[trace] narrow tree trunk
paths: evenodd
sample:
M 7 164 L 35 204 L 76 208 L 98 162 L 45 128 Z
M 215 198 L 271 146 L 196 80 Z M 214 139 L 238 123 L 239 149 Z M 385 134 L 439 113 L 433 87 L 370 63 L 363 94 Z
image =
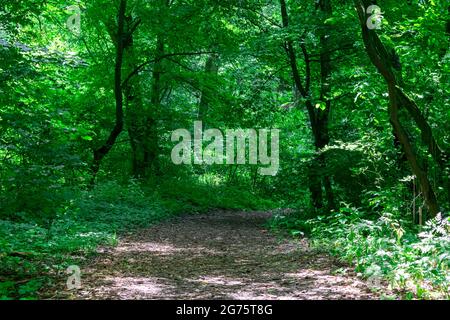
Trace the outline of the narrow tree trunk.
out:
M 200 120 L 203 122 L 204 127 L 206 126 L 207 116 L 208 111 L 210 102 L 210 96 L 209 89 L 204 86 L 202 87 L 201 97 L 199 105 L 198 118 Z M 211 54 L 208 58 L 205 64 L 205 73 L 207 77 L 217 75 L 219 68 L 217 62 L 218 58 L 217 54 Z
M 322 26 L 324 29 L 320 37 L 320 41 L 321 51 L 320 56 L 321 78 L 321 88 L 320 99 L 324 105 L 324 109 L 321 108 L 317 109 L 317 125 L 319 128 L 319 136 L 317 140 L 317 147 L 319 151 L 329 144 L 330 140 L 328 123 L 329 119 L 329 114 L 331 110 L 331 102 L 330 98 L 331 92 L 331 86 L 330 79 L 332 70 L 331 59 L 330 41 L 331 37 L 329 27 L 323 22 L 327 19 L 332 16 L 332 11 L 331 0 L 319 0 L 319 6 L 324 16 Z M 328 210 L 335 208 L 334 197 L 331 184 L 331 179 L 328 175 L 324 175 L 322 179 L 327 199 Z M 322 153 L 318 159 L 322 169 L 326 169 L 326 161 L 325 157 Z
M 421 132 L 422 142 L 428 147 L 428 151 L 440 168 L 444 170 L 448 164 L 449 156 L 439 146 L 433 135 L 431 127 L 426 119 L 415 102 L 409 97 L 405 94 L 401 87 L 397 86 L 396 85 L 395 92 L 401 106 L 406 108 L 408 112 L 414 120 Z
M 94 150 L 94 154 L 92 168 L 92 178 L 91 185 L 95 184 L 95 179 L 100 167 L 102 161 L 112 148 L 123 129 L 124 120 L 123 107 L 122 78 L 122 71 L 124 48 L 124 31 L 125 17 L 127 1 L 125 0 L 121 0 L 119 8 L 118 19 L 116 52 L 115 71 L 114 89 L 116 109 L 116 116 L 115 125 L 110 134 L 106 142 L 98 149 Z
M 160 108 L 161 88 L 162 58 L 164 54 L 164 43 L 162 35 L 157 35 L 157 45 L 155 55 L 155 62 L 153 66 L 152 79 L 151 96 L 150 100 L 151 104 L 146 115 L 146 130 L 145 138 L 146 140 L 144 148 L 144 170 L 143 175 L 148 176 L 153 167 L 156 175 L 160 174 L 160 168 L 158 160 L 159 148 L 158 141 L 157 114 Z
M 142 178 L 142 174 L 144 166 L 143 159 L 143 147 L 145 136 L 144 130 L 145 126 L 143 119 L 144 119 L 144 114 L 140 79 L 138 78 L 133 81 L 130 80 L 125 91 L 127 110 L 126 114 L 127 120 L 126 122 L 128 134 L 130 139 L 131 155 L 131 172 L 134 178 L 138 179 Z
M 309 89 L 310 81 L 310 74 L 309 61 L 305 61 L 307 65 L 306 87 L 303 85 L 298 68 L 296 55 L 292 40 L 288 38 L 285 42 L 285 48 L 288 56 L 295 85 L 301 96 L 305 99 L 305 103 L 309 117 L 314 139 L 319 135 L 316 124 L 316 115 L 313 104 L 311 100 Z M 319 173 L 314 162 L 309 165 L 309 187 L 311 194 L 311 198 L 313 206 L 319 209 L 323 207 L 322 187 L 318 175 Z M 284 0 L 280 0 L 281 13 L 283 28 L 287 29 L 289 26 L 289 18 L 287 10 L 286 1 Z

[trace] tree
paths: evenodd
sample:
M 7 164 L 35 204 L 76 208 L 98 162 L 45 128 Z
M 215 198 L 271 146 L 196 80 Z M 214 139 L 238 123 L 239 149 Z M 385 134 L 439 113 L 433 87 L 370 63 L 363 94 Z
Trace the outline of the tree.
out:
M 115 36 L 116 40 L 115 46 L 116 46 L 115 72 L 114 81 L 114 92 L 116 108 L 115 117 L 115 125 L 105 143 L 99 148 L 94 150 L 94 155 L 92 167 L 92 184 L 93 184 L 100 167 L 103 158 L 107 155 L 114 145 L 118 137 L 123 130 L 124 124 L 123 97 L 122 74 L 122 69 L 124 56 L 124 52 L 127 46 L 127 43 L 130 43 L 131 37 L 134 30 L 131 30 L 131 33 L 127 33 L 125 29 L 126 10 L 127 6 L 127 0 L 121 0 L 120 2 L 117 20 L 117 32 Z
M 316 151 L 320 153 L 323 148 L 328 145 L 330 141 L 328 124 L 328 120 L 331 107 L 330 90 L 331 86 L 330 81 L 331 68 L 330 39 L 330 35 L 326 25 L 323 23 L 323 30 L 320 36 L 321 49 L 320 56 L 320 62 L 321 72 L 320 79 L 321 83 L 320 98 L 321 103 L 314 107 L 311 89 L 312 74 L 311 67 L 312 60 L 306 47 L 304 35 L 300 38 L 300 47 L 303 54 L 305 65 L 305 84 L 303 84 L 298 67 L 297 58 L 293 42 L 291 39 L 286 40 L 285 45 L 290 64 L 295 85 L 298 91 L 305 100 L 306 109 L 307 109 L 315 143 Z M 313 205 L 317 208 L 323 208 L 323 196 L 322 187 L 326 190 L 328 209 L 334 208 L 334 200 L 330 177 L 321 173 L 326 165 L 323 154 L 319 154 L 312 165 L 310 172 L 310 187 Z M 323 22 L 332 14 L 331 2 L 327 0 L 321 0 L 318 5 L 324 16 Z M 289 18 L 285 0 L 280 0 L 283 28 L 289 28 Z
M 369 29 L 366 24 L 370 16 L 367 12 L 367 8 L 375 3 L 369 0 L 355 0 L 355 5 L 361 26 L 362 35 L 367 53 L 370 59 L 384 78 L 388 86 L 389 100 L 389 117 L 394 130 L 394 134 L 402 146 L 409 164 L 410 164 L 412 171 L 418 179 L 419 185 L 430 213 L 431 218 L 435 217 L 440 210 L 435 193 L 428 177 L 428 173 L 426 169 L 420 162 L 419 156 L 415 150 L 409 137 L 399 117 L 399 113 L 402 107 L 406 109 L 413 118 L 420 129 L 422 133 L 422 139 L 428 146 L 428 150 L 438 163 L 444 163 L 443 154 L 432 134 L 431 128 L 417 106 L 414 101 L 407 96 L 401 86 L 401 82 L 394 69 L 394 56 L 383 44 L 374 29 Z

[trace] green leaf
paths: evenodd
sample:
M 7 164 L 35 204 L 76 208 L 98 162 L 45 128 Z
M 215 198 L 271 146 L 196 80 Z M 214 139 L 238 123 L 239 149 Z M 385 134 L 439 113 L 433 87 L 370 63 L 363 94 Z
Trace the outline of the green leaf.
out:
M 324 22 L 324 24 L 330 25 L 334 25 L 338 24 L 338 19 L 335 17 L 331 17 L 327 19 Z
M 326 107 L 325 103 L 321 102 L 319 103 L 318 103 L 314 106 L 318 109 L 325 110 L 326 108 Z

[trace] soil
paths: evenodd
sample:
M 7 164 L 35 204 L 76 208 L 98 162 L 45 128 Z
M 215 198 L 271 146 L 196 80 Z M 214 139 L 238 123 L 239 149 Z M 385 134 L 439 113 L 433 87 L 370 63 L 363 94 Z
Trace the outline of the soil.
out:
M 264 224 L 272 214 L 268 212 L 240 212 L 218 211 L 207 215 L 183 216 L 121 238 L 117 247 L 100 249 L 98 255 L 88 264 L 82 268 L 81 288 L 74 291 L 64 290 L 64 299 L 242 299 L 250 300 L 327 299 L 338 300 L 347 299 L 377 299 L 378 297 L 365 281 L 360 279 L 349 269 L 326 254 L 310 249 L 307 240 L 278 237 L 265 229 Z

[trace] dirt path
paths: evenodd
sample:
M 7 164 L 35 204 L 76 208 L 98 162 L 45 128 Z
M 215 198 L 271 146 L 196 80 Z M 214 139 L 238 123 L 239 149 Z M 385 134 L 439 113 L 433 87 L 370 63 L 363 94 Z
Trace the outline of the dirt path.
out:
M 87 299 L 375 299 L 376 295 L 372 294 L 365 283 L 348 273 L 344 275 L 337 275 L 332 271 L 343 268 L 326 255 L 308 250 L 306 242 L 280 239 L 264 230 L 263 224 L 271 214 L 265 213 L 248 213 L 218 212 L 211 215 L 182 217 L 153 227 L 128 237 L 123 238 L 117 247 L 103 251 L 88 268 L 82 270 L 82 288 L 68 298 Z

